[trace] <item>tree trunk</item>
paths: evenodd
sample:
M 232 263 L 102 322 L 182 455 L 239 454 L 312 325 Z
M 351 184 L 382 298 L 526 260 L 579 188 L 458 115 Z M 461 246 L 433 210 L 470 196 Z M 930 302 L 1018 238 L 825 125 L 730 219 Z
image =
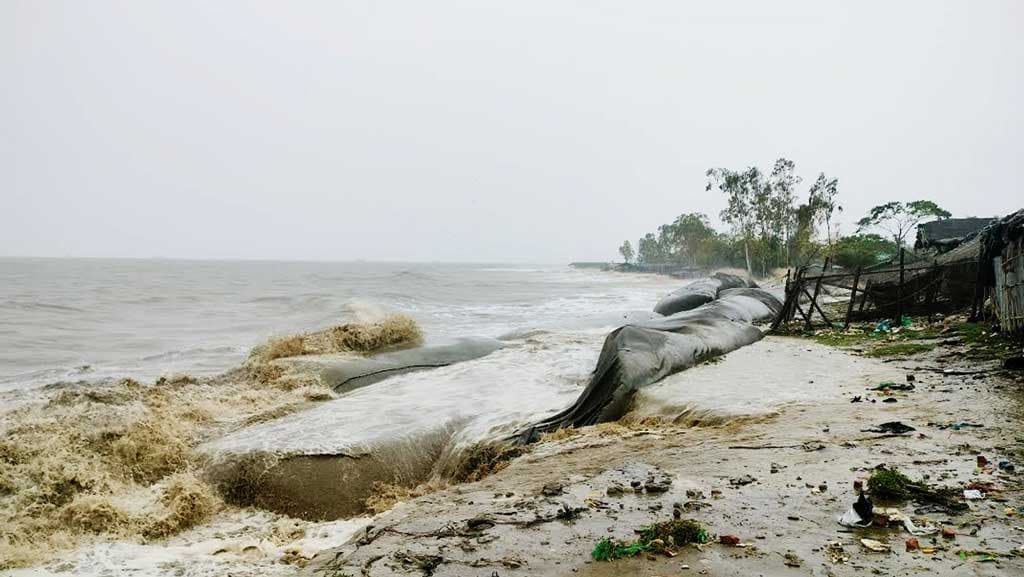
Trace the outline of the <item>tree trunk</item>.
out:
M 833 255 L 833 245 L 831 237 L 831 233 L 830 218 L 826 213 L 827 244 L 828 242 L 828 255 L 827 253 L 828 260 L 832 260 Z
M 748 240 L 744 239 L 744 246 L 745 262 L 748 275 L 749 278 L 753 278 L 752 269 L 749 252 Z

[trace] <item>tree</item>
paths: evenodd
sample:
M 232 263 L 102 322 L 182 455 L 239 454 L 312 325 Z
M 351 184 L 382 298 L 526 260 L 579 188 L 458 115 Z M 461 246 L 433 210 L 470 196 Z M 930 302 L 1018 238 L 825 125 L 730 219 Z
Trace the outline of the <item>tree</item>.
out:
M 659 260 L 664 263 L 672 261 L 674 256 L 674 248 L 676 244 L 677 234 L 672 223 L 658 226 L 657 247 L 657 252 L 659 256 Z
M 842 207 L 838 205 L 836 199 L 838 192 L 838 178 L 828 179 L 824 173 L 820 173 L 816 180 L 809 190 L 809 196 L 808 205 L 814 218 L 823 222 L 825 226 L 828 246 L 830 256 L 834 256 L 833 249 L 831 220 L 835 212 L 842 212 Z
M 624 260 L 625 264 L 630 264 L 634 257 L 634 252 L 631 244 L 629 240 L 625 240 L 619 249 L 619 252 L 622 256 Z
M 673 247 L 676 258 L 682 262 L 695 266 L 699 264 L 710 264 L 711 250 L 710 243 L 716 238 L 716 232 L 710 226 L 706 215 L 702 213 L 686 213 L 677 217 L 671 226 L 673 234 Z
M 939 219 L 949 218 L 952 214 L 939 207 L 936 203 L 926 200 L 918 200 L 905 203 L 894 201 L 873 207 L 866 216 L 858 221 L 858 232 L 871 228 L 879 228 L 889 233 L 895 241 L 897 247 L 902 247 L 907 236 L 922 220 L 931 217 Z
M 855 268 L 859 266 L 868 267 L 878 264 L 893 257 L 897 254 L 897 245 L 892 241 L 875 234 L 863 234 L 839 238 L 835 244 L 834 260 L 838 265 L 848 268 Z
M 796 227 L 795 188 L 803 179 L 795 175 L 795 162 L 785 158 L 778 158 L 765 186 L 766 208 L 764 212 L 766 234 L 762 241 L 769 244 L 776 240 L 782 256 L 776 264 L 790 264 L 792 259 L 791 250 L 791 239 Z M 767 266 L 762 265 L 765 273 Z
M 755 167 L 750 167 L 742 172 L 738 172 L 722 168 L 709 169 L 706 173 L 707 180 L 706 191 L 716 187 L 727 196 L 727 206 L 720 214 L 721 219 L 732 227 L 734 232 L 741 240 L 743 244 L 745 262 L 748 275 L 753 276 L 750 255 L 750 244 L 753 240 L 756 223 L 754 211 L 755 198 L 762 186 L 762 178 L 760 170 Z
M 657 239 L 653 233 L 648 233 L 638 241 L 637 256 L 638 262 L 648 264 L 660 262 L 661 258 L 661 251 Z
M 795 231 L 790 241 L 790 248 L 791 262 L 813 252 L 813 246 L 814 220 L 816 216 L 810 203 L 805 203 L 798 206 L 796 210 L 796 220 Z

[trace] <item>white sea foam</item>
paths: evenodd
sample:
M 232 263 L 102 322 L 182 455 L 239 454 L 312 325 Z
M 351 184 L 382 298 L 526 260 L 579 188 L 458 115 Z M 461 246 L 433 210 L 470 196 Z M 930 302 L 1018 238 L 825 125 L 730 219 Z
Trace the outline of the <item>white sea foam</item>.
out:
M 81 577 L 220 577 L 231 574 L 259 577 L 293 576 L 299 572 L 299 567 L 320 551 L 339 546 L 372 521 L 370 517 L 318 523 L 292 519 L 263 511 L 243 510 L 222 514 L 207 524 L 160 542 L 145 544 L 125 542 L 103 543 L 85 547 L 71 553 L 61 560 L 44 566 L 0 572 L 5 577 L 64 577 L 70 575 Z

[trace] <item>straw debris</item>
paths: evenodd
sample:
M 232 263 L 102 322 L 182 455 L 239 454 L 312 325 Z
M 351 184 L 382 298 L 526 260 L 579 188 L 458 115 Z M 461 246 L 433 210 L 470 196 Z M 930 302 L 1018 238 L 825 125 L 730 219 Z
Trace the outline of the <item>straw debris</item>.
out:
M 304 356 L 342 353 L 365 354 L 376 352 L 392 347 L 417 345 L 422 341 L 422 331 L 414 319 L 404 315 L 393 315 L 376 322 L 362 324 L 352 323 L 334 326 L 323 330 L 272 338 L 267 342 L 254 348 L 245 364 L 250 377 L 263 384 L 272 384 L 287 391 L 314 384 L 315 377 L 304 374 L 289 374 L 287 366 L 274 362 L 283 359 Z

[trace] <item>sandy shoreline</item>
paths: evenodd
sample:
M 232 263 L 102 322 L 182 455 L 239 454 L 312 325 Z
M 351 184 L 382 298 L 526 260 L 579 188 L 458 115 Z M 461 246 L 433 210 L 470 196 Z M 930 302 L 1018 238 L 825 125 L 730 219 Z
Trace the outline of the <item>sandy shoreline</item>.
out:
M 1018 515 L 1024 494 L 1019 476 L 976 470 L 977 455 L 1019 463 L 1024 459 L 1020 429 L 1024 405 L 1019 382 L 1002 375 L 945 375 L 937 362 L 949 347 L 911 358 L 886 362 L 788 337 L 770 337 L 754 346 L 768 364 L 793 347 L 806 349 L 804 369 L 794 369 L 792 379 L 806 379 L 808 373 L 831 367 L 837 376 L 805 385 L 820 388 L 820 399 L 790 403 L 775 414 L 708 427 L 594 427 L 562 440 L 545 442 L 498 473 L 479 482 L 458 486 L 405 503 L 375 521 L 364 535 L 333 551 L 321 553 L 305 571 L 311 575 L 686 575 L 843 575 L 864 574 L 1015 575 L 1024 571 L 1022 519 Z M 993 481 L 999 489 L 961 515 L 922 512 L 912 503 L 894 504 L 916 520 L 955 530 L 955 538 L 919 537 L 922 548 L 935 547 L 934 553 L 905 552 L 906 530 L 890 528 L 847 529 L 835 521 L 856 500 L 851 486 L 879 464 L 895 467 L 916 479 L 928 476 L 929 482 L 961 488 L 971 480 Z M 677 558 L 642 554 L 634 559 L 606 562 L 591 561 L 591 550 L 601 538 L 633 539 L 635 528 L 671 518 L 675 503 L 686 517 L 702 521 L 711 533 L 737 535 L 747 547 L 714 544 L 682 548 Z M 749 361 L 730 354 L 717 364 L 690 369 L 686 378 L 749 376 Z M 916 389 L 892 395 L 896 402 L 883 402 L 882 394 L 867 390 L 883 380 L 902 381 L 914 374 Z M 918 428 L 914 433 L 894 438 L 861 431 L 873 425 L 898 420 Z M 890 543 L 892 553 L 871 553 L 858 540 L 866 537 Z M 608 488 L 653 482 L 656 490 L 639 494 Z M 838 541 L 848 562 L 832 563 L 825 547 Z M 960 420 L 983 425 L 955 431 L 944 426 Z M 999 554 L 985 563 L 974 550 Z M 971 371 L 985 367 L 971 362 Z M 850 403 L 858 395 L 866 402 Z
M 86 573 L 145 574 L 159 565 L 161 573 L 191 576 L 230 574 L 289 575 L 687 575 L 851 575 L 867 569 L 879 574 L 941 574 L 1012 575 L 1024 570 L 1024 520 L 1015 512 L 1024 509 L 1021 475 L 976 468 L 978 454 L 995 463 L 1004 458 L 1022 469 L 1024 402 L 1019 374 L 995 370 L 1007 350 L 1002 340 L 979 356 L 972 353 L 987 327 L 961 326 L 963 337 L 951 337 L 937 324 L 919 330 L 877 338 L 857 331 L 807 338 L 772 336 L 639 389 L 629 412 L 620 422 L 551 434 L 500 471 L 475 482 L 443 487 L 443 483 L 381 495 L 373 510 L 388 508 L 395 498 L 407 500 L 377 517 L 323 522 L 302 521 L 251 507 L 228 506 L 218 501 L 171 537 L 141 540 L 100 535 L 44 566 L 14 570 L 11 575 Z M 972 481 L 993 482 L 997 490 L 958 516 L 925 511 L 911 503 L 896 504 L 919 524 L 930 524 L 956 532 L 956 538 L 920 537 L 921 552 L 904 552 L 905 531 L 898 529 L 847 530 L 835 521 L 854 501 L 853 483 L 884 463 L 914 478 L 961 489 Z M 645 553 L 627 561 L 595 562 L 590 553 L 603 538 L 631 541 L 640 527 L 672 519 L 676 508 L 682 517 L 700 521 L 712 535 L 736 535 L 745 546 L 680 547 L 675 557 Z M 167 415 L 190 416 L 195 401 L 235 389 L 188 379 L 152 389 L 125 385 L 129 399 L 171 409 L 163 395 L 181 393 L 188 402 Z M 269 398 L 293 411 L 324 402 L 304 389 L 251 391 L 252 411 L 265 414 Z M 93 399 L 97 391 L 79 390 L 68 401 L 89 400 L 94 409 L 117 413 L 126 399 L 106 398 L 121 390 L 116 388 Z M 863 432 L 886 421 L 901 421 L 917 428 L 912 434 L 895 437 Z M 231 403 L 202 418 L 221 428 L 240 419 Z M 914 390 L 887 394 L 870 390 L 882 382 L 906 383 L 912 375 Z M 864 537 L 890 543 L 892 553 L 870 552 L 859 542 Z M 565 362 L 566 349 L 535 343 L 544 350 Z M 959 421 L 983 426 L 951 430 L 948 425 Z

